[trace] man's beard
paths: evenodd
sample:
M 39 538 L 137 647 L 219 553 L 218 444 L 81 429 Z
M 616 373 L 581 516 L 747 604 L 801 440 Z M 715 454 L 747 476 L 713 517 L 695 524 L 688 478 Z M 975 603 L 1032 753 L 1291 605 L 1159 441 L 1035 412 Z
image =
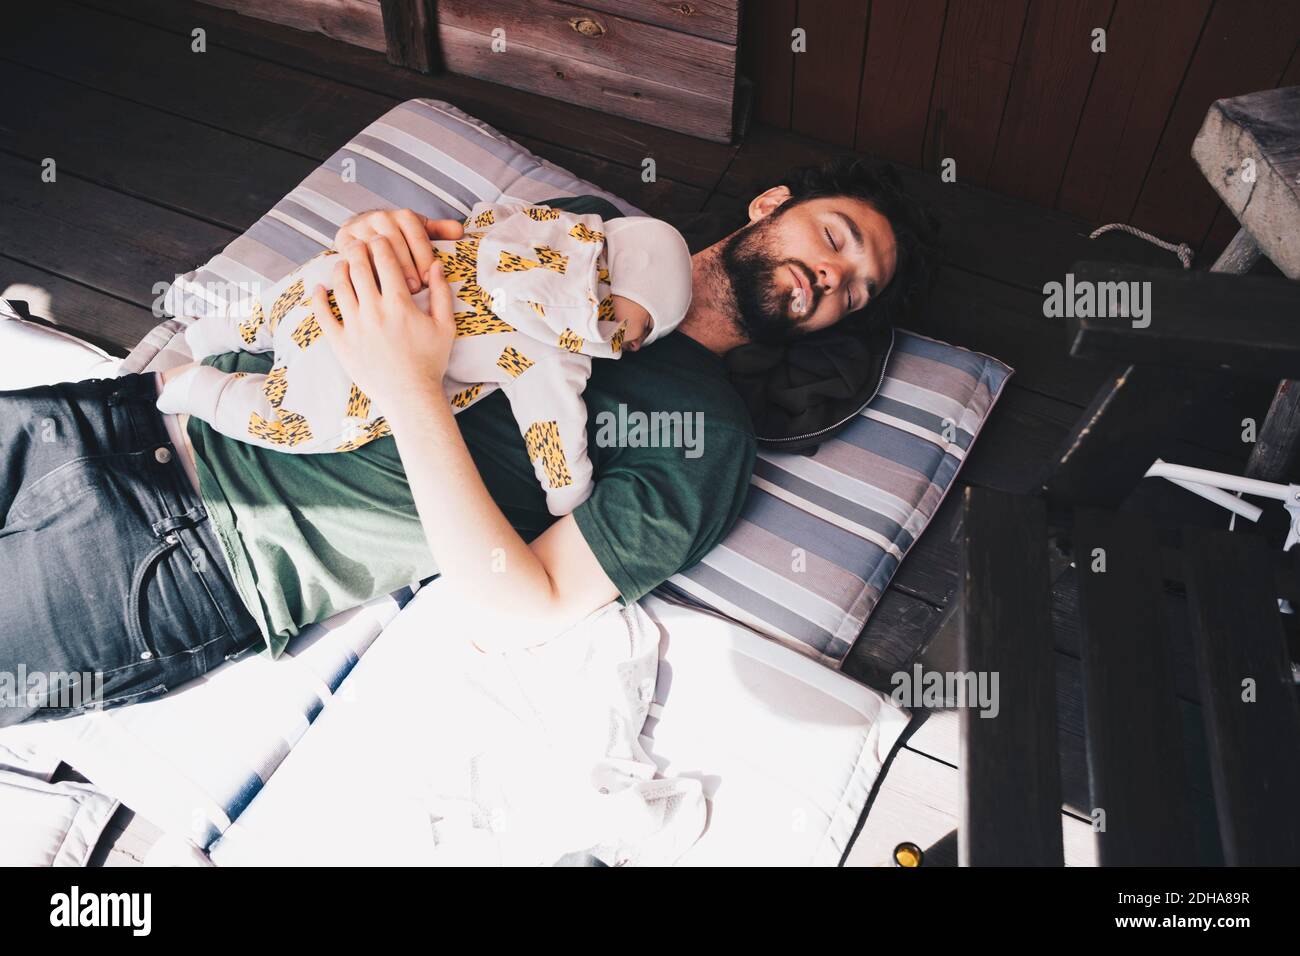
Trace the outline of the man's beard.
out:
M 739 230 L 725 241 L 718 261 L 731 286 L 732 319 L 740 332 L 752 343 L 771 346 L 783 344 L 798 334 L 798 325 L 787 313 L 792 294 L 781 289 L 776 280 L 778 269 L 786 265 L 806 275 L 814 296 L 803 315 L 813 314 L 822 292 L 802 262 L 780 258 L 776 252 L 773 233 L 777 221 L 784 210 L 779 209 L 770 215 Z

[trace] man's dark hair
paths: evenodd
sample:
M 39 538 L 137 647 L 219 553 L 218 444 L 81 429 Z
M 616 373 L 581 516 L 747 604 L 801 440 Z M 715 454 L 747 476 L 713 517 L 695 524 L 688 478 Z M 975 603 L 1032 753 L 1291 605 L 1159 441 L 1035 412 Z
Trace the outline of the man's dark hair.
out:
M 864 307 L 846 316 L 840 324 L 851 329 L 894 325 L 903 318 L 928 288 L 939 256 L 937 221 L 924 205 L 904 191 L 898 173 L 892 166 L 876 163 L 859 156 L 844 154 L 823 163 L 793 168 L 780 183 L 789 189 L 792 197 L 781 208 L 786 209 L 816 198 L 845 196 L 865 201 L 889 221 L 896 239 L 897 257 L 894 275 L 882 292 Z

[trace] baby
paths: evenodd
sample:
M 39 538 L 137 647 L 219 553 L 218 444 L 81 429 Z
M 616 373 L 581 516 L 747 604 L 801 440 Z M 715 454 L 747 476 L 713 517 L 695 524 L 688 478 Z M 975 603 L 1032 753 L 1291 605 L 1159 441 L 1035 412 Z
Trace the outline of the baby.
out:
M 594 358 L 618 358 L 623 350 L 649 343 L 671 332 L 683 319 L 691 298 L 691 260 L 684 238 L 666 222 L 644 217 L 602 218 L 526 204 L 477 203 L 466 220 L 464 238 L 431 243 L 456 302 L 455 337 L 444 382 L 452 409 L 460 412 L 500 387 L 506 394 L 552 515 L 567 514 L 590 494 L 592 469 L 586 448 L 587 411 L 581 398 Z M 273 449 L 299 454 L 352 451 L 390 432 L 383 414 L 346 374 L 325 342 L 311 306 L 311 289 L 333 285 L 332 249 L 302 265 L 242 309 L 233 306 L 193 322 L 185 334 L 195 360 L 227 351 L 273 352 L 272 369 L 266 374 L 228 373 L 201 364 L 167 382 L 158 400 L 160 411 L 196 415 L 227 436 Z M 416 303 L 428 309 L 428 289 L 415 295 Z M 341 318 L 331 289 L 328 300 L 336 318 Z

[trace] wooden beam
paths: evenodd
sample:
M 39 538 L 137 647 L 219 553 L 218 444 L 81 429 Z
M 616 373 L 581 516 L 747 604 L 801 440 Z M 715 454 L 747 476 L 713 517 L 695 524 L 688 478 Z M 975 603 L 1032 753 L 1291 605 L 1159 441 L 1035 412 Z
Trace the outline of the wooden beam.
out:
M 1192 146 L 1192 155 L 1208 181 L 1264 253 L 1288 278 L 1300 279 L 1300 87 L 1288 87 L 1217 100 L 1211 106 Z
M 1075 516 L 1074 551 L 1078 575 L 1082 633 L 1081 652 L 1086 700 L 1086 739 L 1092 811 L 1104 813 L 1104 829 L 1097 831 L 1101 866 L 1124 865 L 1184 866 L 1196 863 L 1188 782 L 1170 641 L 1166 625 L 1159 545 L 1153 525 L 1141 516 L 1083 509 Z
M 262 0 L 199 0 L 205 4 L 236 12 L 243 17 L 285 26 L 302 31 L 308 31 L 356 46 L 376 51 L 385 49 L 381 15 L 376 0 Z M 133 4 L 117 4 L 121 7 L 131 7 Z
M 1263 480 L 1289 483 L 1297 478 L 1297 470 L 1300 466 L 1300 380 L 1284 379 L 1279 386 L 1261 425 L 1245 471 L 1246 476 Z
M 1256 443 L 1252 449 L 1245 471 L 1245 476 L 1270 481 L 1284 481 L 1293 473 L 1300 457 L 1300 381 L 1285 378 L 1279 385 L 1264 419 L 1259 428 Z M 1241 275 L 1248 273 L 1262 255 L 1262 251 L 1246 228 L 1241 227 L 1211 267 L 1212 272 Z
M 583 0 L 581 5 L 587 8 L 612 13 L 664 27 L 679 32 L 711 39 L 733 45 L 738 43 L 741 14 L 739 5 L 733 0 L 691 0 L 687 2 L 647 3 L 643 0 Z M 757 15 L 764 15 L 769 12 L 762 8 Z
M 1181 426 L 1195 419 L 1197 411 L 1223 380 L 1222 376 L 1154 366 L 1126 366 L 1102 386 L 1062 442 L 1047 473 L 1044 490 L 1052 504 L 1066 507 L 1089 506 L 1118 508 L 1138 484 L 1156 458 L 1174 458 Z
M 1190 528 L 1185 533 L 1189 602 L 1213 784 L 1225 859 L 1227 865 L 1300 865 L 1300 820 L 1295 811 L 1300 802 L 1300 714 L 1263 539 L 1249 534 Z
M 1045 509 L 1041 500 L 978 488 L 966 488 L 963 501 L 962 618 L 959 645 L 959 671 L 997 678 L 997 714 L 988 717 L 972 706 L 961 707 L 961 810 L 958 841 L 960 865 L 1062 865 L 1061 792 L 1056 724 L 1055 665 L 1050 613 L 1050 582 Z
M 1258 245 L 1244 228 L 1240 227 L 1209 269 L 1213 272 L 1242 275 L 1249 273 L 1258 261 L 1262 253 Z
M 379 0 L 382 10 L 387 59 L 392 64 L 409 68 L 422 73 L 431 73 L 441 69 L 436 41 L 435 15 L 432 0 Z
M 496 0 L 488 5 L 476 0 L 438 0 L 437 34 L 444 64 L 449 71 L 656 124 L 723 143 L 730 141 L 733 129 L 737 47 L 613 14 L 596 12 L 562 0 Z
M 1300 284 L 1272 277 L 1235 275 L 1082 261 L 1071 268 L 1076 297 L 1090 287 L 1099 299 L 1105 297 L 1112 313 L 1116 302 L 1111 293 L 1134 289 L 1131 283 L 1139 283 L 1147 312 L 1143 317 L 1080 315 L 1077 302 L 1071 304 L 1068 284 L 1063 294 L 1070 331 L 1071 354 L 1078 357 L 1191 368 L 1230 370 L 1245 376 L 1279 379 L 1295 377 L 1300 370 Z

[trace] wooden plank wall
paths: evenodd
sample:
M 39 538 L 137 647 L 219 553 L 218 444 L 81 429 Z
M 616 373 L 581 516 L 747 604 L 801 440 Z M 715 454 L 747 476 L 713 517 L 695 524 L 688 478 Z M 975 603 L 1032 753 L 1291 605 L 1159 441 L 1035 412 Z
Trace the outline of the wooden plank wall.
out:
M 944 157 L 956 159 L 958 179 L 1074 214 L 1095 223 L 1124 221 L 1199 249 L 1202 266 L 1224 246 L 1237 226 L 1189 158 L 1190 144 L 1213 100 L 1300 81 L 1300 3 L 1274 0 L 744 0 L 740 67 L 755 84 L 754 119 L 934 172 Z M 1091 52 L 1092 29 L 1106 28 L 1106 53 Z M 791 52 L 791 30 L 805 30 L 807 51 Z
M 258 0 L 201 0 L 206 3 L 234 11 L 243 15 L 281 24 L 305 31 L 314 32 L 364 48 L 382 52 L 386 49 L 382 12 L 379 0 Z

